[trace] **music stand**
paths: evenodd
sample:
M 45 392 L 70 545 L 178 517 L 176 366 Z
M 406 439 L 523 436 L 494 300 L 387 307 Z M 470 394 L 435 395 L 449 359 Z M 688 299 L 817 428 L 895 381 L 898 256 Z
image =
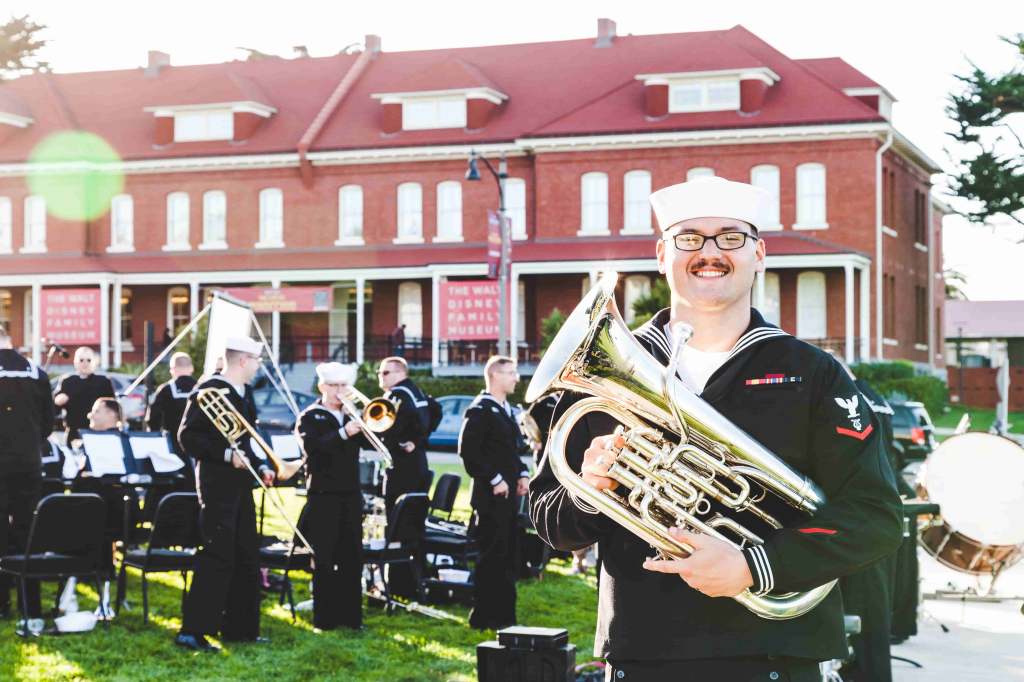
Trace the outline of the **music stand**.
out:
M 302 451 L 297 437 L 293 431 L 281 428 L 270 428 L 260 427 L 259 430 L 264 439 L 283 462 L 292 462 L 302 458 Z M 298 474 L 287 481 L 281 482 L 275 481 L 275 487 L 293 487 L 298 490 L 303 482 L 302 476 Z M 261 489 L 261 495 L 258 530 L 259 534 L 263 534 L 265 511 L 266 491 Z M 258 449 L 254 449 L 256 456 L 266 462 L 265 454 Z

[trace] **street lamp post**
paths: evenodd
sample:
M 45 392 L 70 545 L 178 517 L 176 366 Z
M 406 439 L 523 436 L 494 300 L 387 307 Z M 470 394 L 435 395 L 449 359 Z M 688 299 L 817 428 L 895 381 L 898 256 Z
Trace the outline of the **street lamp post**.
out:
M 499 230 L 501 241 L 499 268 L 499 336 L 497 350 L 498 354 L 511 355 L 508 334 L 508 287 L 510 252 L 510 236 L 506 227 L 506 214 L 504 182 L 507 177 L 507 163 L 504 153 L 500 158 L 497 171 L 486 158 L 472 151 L 465 176 L 466 181 L 480 181 L 481 177 L 478 169 L 477 160 L 482 161 L 494 178 L 498 186 L 499 202 Z

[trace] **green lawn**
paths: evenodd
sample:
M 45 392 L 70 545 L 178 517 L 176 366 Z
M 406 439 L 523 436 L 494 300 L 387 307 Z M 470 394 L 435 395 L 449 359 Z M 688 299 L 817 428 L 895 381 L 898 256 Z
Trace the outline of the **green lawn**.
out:
M 387 617 L 380 609 L 366 608 L 365 632 L 313 633 L 309 613 L 300 613 L 297 623 L 292 623 L 289 611 L 269 595 L 263 602 L 262 633 L 273 641 L 268 645 L 227 645 L 219 655 L 189 653 L 174 647 L 172 640 L 180 624 L 180 577 L 175 574 L 151 575 L 150 624 L 142 624 L 139 574 L 129 571 L 128 594 L 131 607 L 104 629 L 101 624 L 91 633 L 22 639 L 14 634 L 15 618 L 0 622 L 0 680 L 50 681 L 55 680 L 276 680 L 349 680 L 354 681 L 475 680 L 476 644 L 494 638 L 494 633 L 472 630 L 465 622 L 469 610 L 456 604 L 441 607 L 463 620 L 459 624 L 403 612 Z M 519 582 L 518 621 L 527 625 L 568 628 L 577 650 L 577 663 L 590 659 L 596 615 L 595 578 L 572 575 L 567 564 L 555 560 L 542 579 Z M 457 504 L 457 515 L 468 517 L 468 481 L 458 464 L 434 466 L 439 475 L 448 470 L 463 474 L 464 482 Z M 90 587 L 79 586 L 80 607 L 94 609 L 97 595 Z M 286 537 L 286 527 L 268 505 L 268 530 Z M 303 501 L 285 490 L 283 496 L 292 519 L 296 518 Z M 307 575 L 295 579 L 297 601 L 309 597 Z M 44 584 L 43 605 L 53 604 L 56 587 Z
M 995 409 L 971 408 L 951 405 L 948 412 L 935 415 L 931 415 L 934 426 L 941 428 L 956 428 L 962 416 L 965 412 L 970 415 L 972 431 L 987 431 L 995 419 Z M 1008 417 L 1011 433 L 1024 434 L 1024 412 L 1009 412 Z

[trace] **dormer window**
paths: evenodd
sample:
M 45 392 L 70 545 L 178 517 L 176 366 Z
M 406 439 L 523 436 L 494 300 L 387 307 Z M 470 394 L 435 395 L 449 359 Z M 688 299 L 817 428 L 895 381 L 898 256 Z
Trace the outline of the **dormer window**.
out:
M 780 80 L 779 75 L 766 67 L 751 67 L 751 68 L 714 71 L 644 74 L 637 75 L 636 79 L 642 81 L 645 87 L 645 106 L 647 115 L 652 118 L 660 118 L 669 114 L 724 111 L 735 111 L 748 115 L 755 114 L 762 107 L 767 89 Z
M 738 109 L 740 105 L 740 87 L 739 78 L 685 82 L 670 85 L 669 113 L 675 113 L 705 111 L 725 111 Z
M 215 140 L 232 140 L 234 133 L 234 113 L 230 110 L 215 110 L 213 111 L 179 111 L 174 114 L 174 142 L 206 141 Z
M 466 99 L 462 97 L 446 97 L 448 98 L 412 99 L 403 102 L 402 113 L 402 127 L 406 130 L 438 129 L 445 128 L 465 128 L 467 120 L 466 113 Z

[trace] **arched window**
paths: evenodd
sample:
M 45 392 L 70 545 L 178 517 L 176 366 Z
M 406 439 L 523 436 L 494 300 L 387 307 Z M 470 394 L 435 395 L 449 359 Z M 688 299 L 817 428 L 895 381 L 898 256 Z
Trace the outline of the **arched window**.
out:
M 405 325 L 405 338 L 423 338 L 422 287 L 419 282 L 401 282 L 398 291 L 398 325 Z
M 701 177 L 710 177 L 716 175 L 713 169 L 709 167 L 695 167 L 690 169 L 687 173 L 686 179 L 689 181 Z
M 592 172 L 581 175 L 581 223 L 580 234 L 601 235 L 608 235 L 608 179 L 607 174 L 600 172 Z
M 760 231 L 781 229 L 779 196 L 780 192 L 780 178 L 779 167 L 772 165 L 759 165 L 751 168 L 751 184 L 768 192 L 774 198 L 767 224 L 759 226 Z
M 824 273 L 816 271 L 806 271 L 799 274 L 797 280 L 797 337 L 804 339 L 823 339 L 827 337 L 827 314 L 826 279 Z
M 25 198 L 24 203 L 24 245 L 20 251 L 27 253 L 40 253 L 46 251 L 46 205 L 43 197 L 33 195 Z
M 651 289 L 651 281 L 649 276 L 645 275 L 630 275 L 625 278 L 624 283 L 624 295 L 623 316 L 627 324 L 631 324 L 635 321 L 636 317 L 633 306 L 636 301 L 649 294 Z
M 259 242 L 255 245 L 259 248 L 271 248 L 284 246 L 283 241 L 283 195 L 282 190 L 275 188 L 268 188 L 260 191 L 259 198 Z
M 624 177 L 624 211 L 623 234 L 648 234 L 652 233 L 651 224 L 651 210 L 649 202 L 649 197 L 651 193 L 651 175 L 649 171 L 643 170 L 634 170 L 626 173 Z
M 815 229 L 828 228 L 826 210 L 826 174 L 825 165 L 818 163 L 807 163 L 797 167 L 797 217 L 796 228 Z
M 203 241 L 199 248 L 204 249 L 222 249 L 227 248 L 226 237 L 226 196 L 223 191 L 213 190 L 203 193 Z
M 434 241 L 462 241 L 462 199 L 461 184 L 456 181 L 445 181 L 438 184 L 436 188 L 437 235 Z
M 167 301 L 167 327 L 173 335 L 177 334 L 183 327 L 189 323 L 191 317 L 190 312 L 189 289 L 185 287 L 174 287 L 168 290 Z
M 336 245 L 356 245 L 363 244 L 363 191 L 361 185 L 351 184 L 343 186 L 339 189 L 339 219 L 338 236 Z
M 507 178 L 504 183 L 506 212 L 511 224 L 511 239 L 527 239 L 526 213 L 526 185 L 525 180 L 518 178 Z
M 111 203 L 110 215 L 111 227 L 111 240 L 107 251 L 130 251 L 134 249 L 133 232 L 133 201 L 131 196 L 126 194 L 113 196 Z
M 167 195 L 167 240 L 163 250 L 186 250 L 190 248 L 189 237 L 189 196 L 184 192 L 173 192 Z
M 774 272 L 765 272 L 764 279 L 764 305 L 759 311 L 766 321 L 777 326 L 781 326 L 781 312 L 780 279 L 779 274 Z
M 422 190 L 419 183 L 410 182 L 398 185 L 398 217 L 396 242 L 422 242 Z

